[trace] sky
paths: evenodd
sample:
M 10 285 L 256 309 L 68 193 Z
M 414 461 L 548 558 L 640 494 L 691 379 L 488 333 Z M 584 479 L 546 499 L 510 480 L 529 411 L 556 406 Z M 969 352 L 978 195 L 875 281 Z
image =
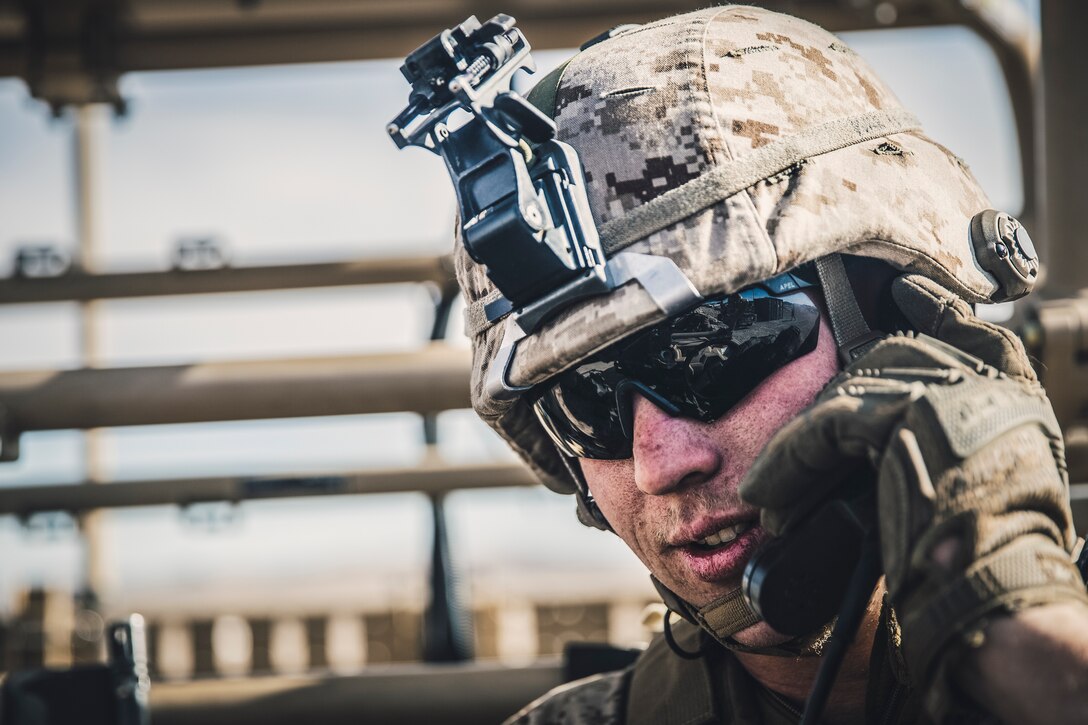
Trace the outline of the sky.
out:
M 166 269 L 178 239 L 205 236 L 221 240 L 236 266 L 448 252 L 454 203 L 442 161 L 417 148 L 398 152 L 383 127 L 405 104 L 408 90 L 393 61 L 370 62 L 129 75 L 121 83 L 132 110 L 125 119 L 102 118 L 97 267 L 112 270 Z M 246 587 L 255 602 L 293 582 L 331 593 L 333 583 L 357 579 L 359 587 L 341 595 L 363 601 L 375 581 L 402 581 L 391 585 L 387 597 L 417 597 L 429 547 L 429 514 L 422 496 L 385 496 L 262 502 L 185 514 L 168 507 L 112 512 L 107 551 L 114 564 L 113 601 L 118 608 L 199 606 L 226 588 Z M 429 296 L 419 287 L 389 286 L 112 301 L 100 304 L 101 364 L 115 366 L 415 350 L 427 340 L 431 311 Z M 410 414 L 282 421 L 178 425 L 106 430 L 102 437 L 108 471 L 113 480 L 212 475 L 254 475 L 411 465 L 423 455 L 419 420 Z M 961 28 L 844 34 L 921 120 L 928 134 L 966 158 L 997 208 L 1017 212 L 1022 202 L 1012 116 L 996 61 L 983 43 Z M 476 573 L 570 566 L 606 571 L 645 591 L 646 576 L 615 538 L 578 526 L 570 499 L 535 490 L 455 493 L 449 500 L 452 539 L 463 564 Z M 18 81 L 0 80 L 0 275 L 9 274 L 16 248 L 43 242 L 72 250 L 74 235 L 70 119 L 53 120 Z M 0 516 L 0 613 L 11 606 L 13 593 L 32 583 L 72 590 L 80 579 L 79 541 L 63 520 L 32 520 L 30 527 Z M 0 370 L 77 367 L 80 363 L 76 305 L 0 306 Z M 73 430 L 25 435 L 21 460 L 0 465 L 0 486 L 74 482 L 83 479 L 83 436 Z M 440 418 L 440 450 L 451 461 L 511 460 L 505 446 L 467 411 L 451 411 Z M 570 53 L 536 53 L 542 72 Z M 450 344 L 466 344 L 455 323 Z

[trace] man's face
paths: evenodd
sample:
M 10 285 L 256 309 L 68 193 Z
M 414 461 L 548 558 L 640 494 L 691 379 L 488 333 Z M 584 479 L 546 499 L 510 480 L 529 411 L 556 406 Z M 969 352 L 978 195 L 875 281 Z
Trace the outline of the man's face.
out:
M 763 447 L 780 428 L 808 405 L 839 368 L 832 332 L 821 317 L 818 347 L 770 376 L 725 415 L 712 423 L 670 416 L 642 397 L 634 397 L 633 457 L 625 460 L 579 460 L 590 491 L 613 529 L 662 583 L 688 602 L 700 607 L 740 586 L 744 566 L 766 535 L 758 525 L 759 510 L 740 500 L 738 486 Z M 736 636 L 745 644 L 764 645 L 778 638 L 762 623 Z

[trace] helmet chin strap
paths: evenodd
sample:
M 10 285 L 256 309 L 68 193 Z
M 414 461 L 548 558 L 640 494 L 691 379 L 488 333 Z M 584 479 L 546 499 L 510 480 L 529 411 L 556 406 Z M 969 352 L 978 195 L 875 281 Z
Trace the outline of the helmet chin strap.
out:
M 558 456 L 575 484 L 576 513 L 579 520 L 583 525 L 605 531 L 613 531 L 611 527 L 589 492 L 588 486 L 577 460 L 567 456 L 556 450 Z
M 674 593 L 652 574 L 651 581 L 668 608 L 690 623 L 699 627 L 721 646 L 735 652 L 795 658 L 802 657 L 819 657 L 830 634 L 833 621 L 814 632 L 790 639 L 780 644 L 767 646 L 754 646 L 742 644 L 734 639 L 733 635 L 762 621 L 743 596 L 742 590 L 738 588 L 700 608 L 695 607 Z
M 862 313 L 849 280 L 846 274 L 844 264 L 839 254 L 832 254 L 815 260 L 814 264 L 823 293 L 828 315 L 828 321 L 832 330 L 838 350 L 841 364 L 846 365 L 867 351 L 883 337 L 882 333 L 870 329 Z

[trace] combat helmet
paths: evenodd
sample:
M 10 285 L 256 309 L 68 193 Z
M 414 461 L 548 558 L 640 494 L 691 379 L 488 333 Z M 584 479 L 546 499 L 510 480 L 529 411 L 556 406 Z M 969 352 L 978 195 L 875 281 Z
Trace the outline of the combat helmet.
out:
M 925 275 L 970 303 L 1001 301 L 1021 294 L 977 247 L 982 234 L 970 235 L 971 221 L 990 204 L 963 160 L 924 134 L 919 124 L 861 58 L 836 37 L 811 23 L 755 7 L 735 5 L 708 9 L 613 31 L 540 81 L 528 98 L 556 121 L 559 139 L 576 149 L 584 169 L 590 208 L 607 256 L 632 253 L 669 258 L 701 297 L 731 293 L 811 262 L 828 268 L 823 284 L 840 350 L 853 343 L 850 318 L 858 309 L 838 264 L 839 254 L 878 259 L 897 270 Z M 571 304 L 511 345 L 504 319 L 490 319 L 484 310 L 500 296 L 483 269 L 458 243 L 454 264 L 467 303 L 465 327 L 473 348 L 472 403 L 476 412 L 514 448 L 547 487 L 557 492 L 577 494 L 579 518 L 589 526 L 608 527 L 589 499 L 575 466 L 556 451 L 523 393 L 616 341 L 665 318 L 660 302 L 643 284 L 633 283 Z

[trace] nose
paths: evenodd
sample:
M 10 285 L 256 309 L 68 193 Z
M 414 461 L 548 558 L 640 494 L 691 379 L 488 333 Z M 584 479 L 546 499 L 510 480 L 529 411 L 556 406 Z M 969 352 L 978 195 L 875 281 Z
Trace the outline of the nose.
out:
M 671 416 L 638 394 L 633 397 L 634 429 L 632 443 L 635 482 L 638 490 L 650 495 L 663 495 L 691 485 L 697 485 L 715 476 L 723 464 L 722 452 L 709 435 L 708 425 L 696 420 Z

